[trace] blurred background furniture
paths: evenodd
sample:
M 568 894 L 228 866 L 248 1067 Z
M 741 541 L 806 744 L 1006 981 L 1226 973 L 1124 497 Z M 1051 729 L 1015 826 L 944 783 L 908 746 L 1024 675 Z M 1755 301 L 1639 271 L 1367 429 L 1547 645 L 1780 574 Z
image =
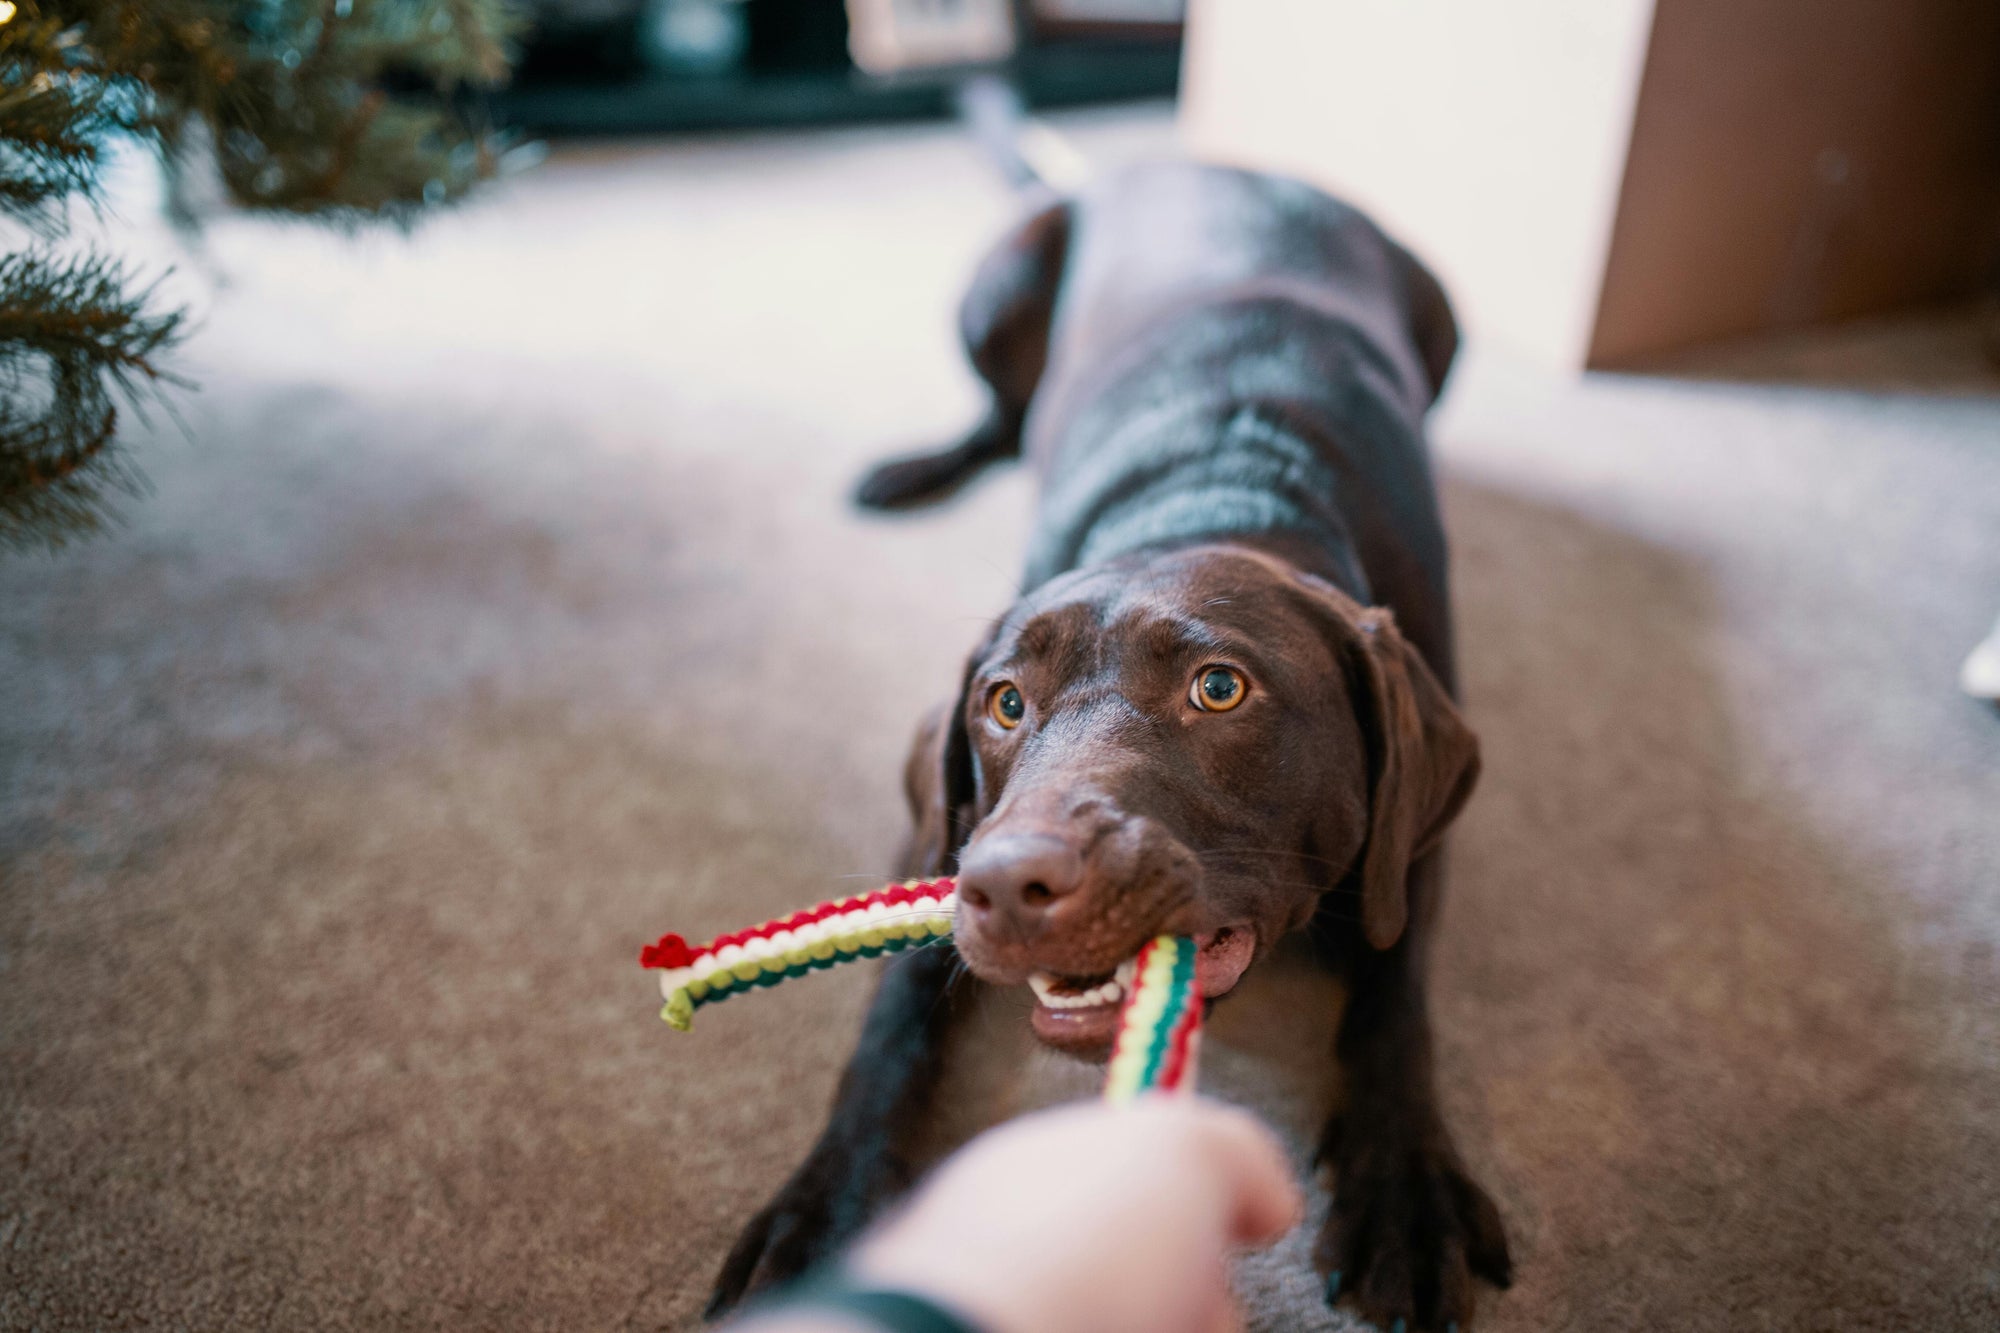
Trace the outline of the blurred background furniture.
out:
M 968 69 L 1003 69 L 1031 106 L 1059 106 L 1172 95 L 1178 82 L 1182 0 L 701 0 L 534 0 L 531 31 L 514 85 L 493 100 L 500 120 L 541 134 L 592 134 L 782 126 L 933 117 L 950 113 L 954 83 Z

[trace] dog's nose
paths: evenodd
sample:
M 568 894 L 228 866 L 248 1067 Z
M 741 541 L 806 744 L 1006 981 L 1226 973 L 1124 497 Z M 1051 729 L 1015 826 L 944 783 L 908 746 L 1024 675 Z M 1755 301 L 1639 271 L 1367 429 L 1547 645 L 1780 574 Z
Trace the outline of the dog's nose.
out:
M 1034 937 L 1045 925 L 1052 910 L 1081 886 L 1084 875 L 1083 859 L 1073 843 L 1061 837 L 1037 833 L 1001 834 L 980 839 L 965 850 L 959 867 L 958 894 L 982 925 L 997 925 L 1023 940 Z

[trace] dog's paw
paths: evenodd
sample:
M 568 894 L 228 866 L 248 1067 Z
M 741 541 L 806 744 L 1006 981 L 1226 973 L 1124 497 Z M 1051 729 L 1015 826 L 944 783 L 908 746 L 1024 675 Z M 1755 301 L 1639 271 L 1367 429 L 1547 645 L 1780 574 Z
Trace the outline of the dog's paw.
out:
M 704 1314 L 709 1321 L 722 1317 L 751 1295 L 799 1276 L 835 1247 L 838 1241 L 827 1193 L 813 1182 L 795 1178 L 756 1214 L 737 1237 L 718 1274 Z
M 1504 1289 L 1511 1284 L 1512 1266 L 1499 1211 L 1485 1193 L 1444 1154 L 1421 1149 L 1343 1152 L 1337 1164 L 1334 1205 L 1315 1246 L 1315 1265 L 1327 1278 L 1328 1303 L 1346 1299 L 1379 1328 L 1394 1333 L 1469 1329 L 1475 1307 L 1475 1276 Z

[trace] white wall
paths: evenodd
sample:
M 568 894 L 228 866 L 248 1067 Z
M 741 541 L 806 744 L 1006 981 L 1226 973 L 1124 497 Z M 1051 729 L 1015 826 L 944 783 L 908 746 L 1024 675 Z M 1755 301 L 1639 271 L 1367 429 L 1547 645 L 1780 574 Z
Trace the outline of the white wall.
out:
M 1467 329 L 1555 365 L 1580 368 L 1589 342 L 1653 13 L 1652 0 L 1192 0 L 1181 105 L 1183 139 L 1197 156 L 1298 173 L 1362 206 L 1432 264 L 1446 283 Z

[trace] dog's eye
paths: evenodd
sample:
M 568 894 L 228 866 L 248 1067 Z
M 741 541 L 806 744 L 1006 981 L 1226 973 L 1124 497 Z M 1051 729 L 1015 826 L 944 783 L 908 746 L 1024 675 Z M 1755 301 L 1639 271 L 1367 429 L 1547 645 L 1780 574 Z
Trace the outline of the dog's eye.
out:
M 1220 712 L 1228 711 L 1238 706 L 1247 694 L 1247 684 L 1242 675 L 1232 668 L 1221 666 L 1209 666 L 1197 674 L 1190 691 L 1190 700 L 1196 707 L 1205 711 Z
M 1025 714 L 1025 703 L 1019 689 L 1012 682 L 1003 682 L 994 688 L 989 697 L 988 711 L 993 720 L 1004 729 L 1013 729 L 1019 724 Z

